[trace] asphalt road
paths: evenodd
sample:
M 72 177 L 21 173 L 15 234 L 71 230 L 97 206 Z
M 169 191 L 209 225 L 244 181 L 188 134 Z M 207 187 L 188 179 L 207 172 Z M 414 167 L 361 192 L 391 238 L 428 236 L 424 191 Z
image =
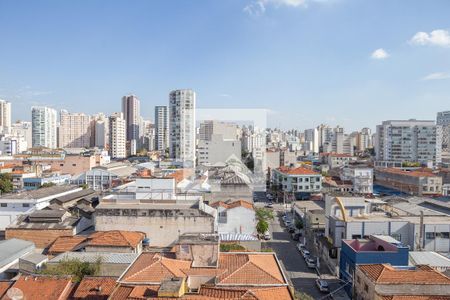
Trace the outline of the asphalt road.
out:
M 265 242 L 267 247 L 272 248 L 275 252 L 283 265 L 294 286 L 297 291 L 305 293 L 311 296 L 315 299 L 322 299 L 328 295 L 319 291 L 315 284 L 315 281 L 318 277 L 318 272 L 314 269 L 308 268 L 302 256 L 296 247 L 297 242 L 292 240 L 289 234 L 281 224 L 282 224 L 281 216 L 283 209 L 282 205 L 275 205 L 274 211 L 276 216 L 270 225 L 270 229 L 272 237 L 270 241 Z M 322 269 L 321 270 L 321 278 L 326 279 L 330 286 L 330 290 L 332 291 L 339 288 L 339 280 Z M 307 244 L 307 248 L 313 253 L 311 248 Z

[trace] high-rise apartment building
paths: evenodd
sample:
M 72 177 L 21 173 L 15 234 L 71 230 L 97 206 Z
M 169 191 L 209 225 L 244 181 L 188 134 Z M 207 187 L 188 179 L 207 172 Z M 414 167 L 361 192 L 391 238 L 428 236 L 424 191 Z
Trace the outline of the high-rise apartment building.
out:
M 92 124 L 93 130 L 92 130 L 94 138 L 93 139 L 91 138 L 93 146 L 95 147 L 102 148 L 106 148 L 109 142 L 109 122 L 107 117 L 102 113 L 97 114 L 93 116 Z
M 155 142 L 156 150 L 164 150 L 169 147 L 169 129 L 168 106 L 155 106 Z
M 127 158 L 126 145 L 126 122 L 124 118 L 122 113 L 113 113 L 109 118 L 109 149 L 111 158 Z
M 82 113 L 70 113 L 65 110 L 61 110 L 60 113 L 59 141 L 59 148 L 89 148 L 91 143 L 91 135 L 92 131 L 91 124 L 91 117 Z
M 0 133 L 9 133 L 11 126 L 11 103 L 7 101 L 4 100 L 0 100 Z
M 442 136 L 441 143 L 440 147 L 439 145 L 437 146 L 441 148 L 442 154 L 442 158 L 446 160 L 450 160 L 450 111 L 445 111 L 441 112 L 438 112 L 437 117 L 436 124 L 442 128 Z
M 134 95 L 127 95 L 122 98 L 122 111 L 126 124 L 126 140 L 129 144 L 131 155 L 136 155 L 136 150 L 139 146 L 141 136 L 140 123 L 141 125 L 140 106 L 140 102 L 138 98 Z
M 410 119 L 412 120 L 390 120 L 382 122 L 382 124 L 377 126 L 376 133 L 376 159 L 380 161 L 416 162 L 425 163 L 433 162 L 436 163 L 441 163 L 441 151 L 439 147 L 442 136 L 442 126 L 436 126 L 434 121 Z
M 194 91 L 189 89 L 185 89 L 181 90 L 175 90 L 169 93 L 169 122 L 170 136 L 169 145 L 170 157 L 178 161 L 182 161 L 187 165 L 194 166 L 196 158 L 196 132 L 195 109 L 196 95 Z
M 56 110 L 48 107 L 37 106 L 32 108 L 32 147 L 38 147 L 57 148 L 57 114 Z

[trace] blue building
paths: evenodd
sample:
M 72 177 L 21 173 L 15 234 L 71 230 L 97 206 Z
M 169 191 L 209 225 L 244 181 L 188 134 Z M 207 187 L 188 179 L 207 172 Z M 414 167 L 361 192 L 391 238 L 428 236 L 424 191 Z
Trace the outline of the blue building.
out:
M 365 239 L 342 240 L 342 246 L 340 254 L 340 262 L 339 275 L 340 279 L 350 283 L 345 286 L 346 293 L 352 298 L 354 282 L 353 281 L 356 265 L 365 264 L 383 264 L 388 263 L 394 266 L 408 266 L 409 256 L 409 247 L 400 243 L 400 242 L 389 236 L 375 235 Z
M 69 184 L 71 179 L 71 175 L 69 174 L 52 174 L 48 176 L 37 177 L 25 178 L 23 180 L 23 185 L 25 190 L 34 190 L 39 189 L 42 185 L 52 183 L 56 185 L 60 185 Z

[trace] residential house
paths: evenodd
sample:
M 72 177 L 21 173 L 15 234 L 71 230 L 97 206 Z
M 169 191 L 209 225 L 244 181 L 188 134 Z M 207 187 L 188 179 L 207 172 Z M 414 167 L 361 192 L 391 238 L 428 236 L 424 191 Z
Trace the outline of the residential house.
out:
M 221 201 L 213 202 L 210 206 L 217 209 L 217 213 L 218 233 L 235 233 L 252 235 L 256 235 L 256 222 L 255 211 L 252 203 L 247 202 L 242 200 L 226 202 Z
M 368 264 L 357 266 L 355 276 L 355 292 L 354 299 L 359 300 L 383 300 L 387 299 L 391 300 L 410 299 L 447 299 L 450 294 L 450 278 L 428 266 L 406 267 L 397 267 L 386 264 Z
M 310 169 L 303 167 L 293 168 L 283 167 L 272 170 L 272 177 L 271 181 L 273 186 L 284 192 L 288 192 L 317 193 L 321 191 L 322 187 L 322 178 L 321 174 L 314 171 Z

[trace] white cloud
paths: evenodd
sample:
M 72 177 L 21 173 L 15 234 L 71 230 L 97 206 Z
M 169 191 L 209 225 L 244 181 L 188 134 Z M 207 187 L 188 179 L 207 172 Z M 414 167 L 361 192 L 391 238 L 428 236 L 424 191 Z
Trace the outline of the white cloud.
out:
M 252 16 L 260 16 L 264 14 L 268 6 L 281 7 L 283 6 L 288 7 L 307 7 L 308 3 L 310 2 L 325 3 L 333 0 L 254 0 L 250 3 L 242 10 Z
M 445 47 L 450 47 L 450 35 L 449 31 L 441 29 L 436 29 L 438 30 L 434 30 L 429 33 L 425 32 L 418 32 L 411 38 L 410 43 L 414 45 L 431 45 Z
M 373 59 L 382 60 L 388 58 L 390 56 L 384 49 L 380 48 L 372 52 L 371 57 Z
M 432 73 L 422 78 L 422 80 L 428 81 L 431 80 L 437 80 L 450 79 L 450 72 L 435 72 L 437 73 Z

